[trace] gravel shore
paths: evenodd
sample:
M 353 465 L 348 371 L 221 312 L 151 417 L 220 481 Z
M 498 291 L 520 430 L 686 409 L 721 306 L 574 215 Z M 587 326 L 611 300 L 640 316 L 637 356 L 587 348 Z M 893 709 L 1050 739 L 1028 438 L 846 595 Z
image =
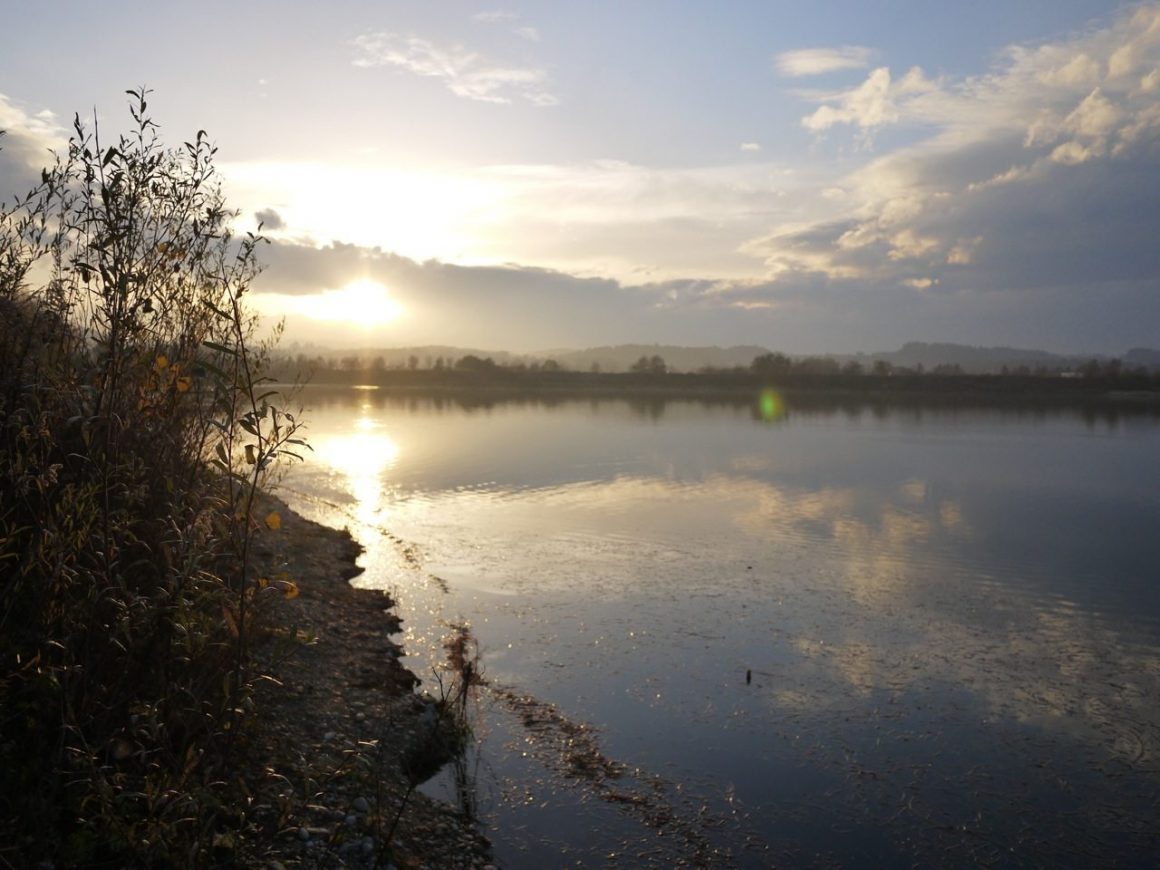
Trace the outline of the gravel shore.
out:
M 391 599 L 382 593 L 356 589 L 347 581 L 361 571 L 355 563 L 362 547 L 347 533 L 308 521 L 267 495 L 258 516 L 278 513 L 277 529 L 261 526 L 255 540 L 255 565 L 270 584 L 258 609 L 261 641 L 255 651 L 255 673 L 260 675 L 244 787 L 252 796 L 247 816 L 247 843 L 220 842 L 225 858 L 231 851 L 247 865 L 271 868 L 308 867 L 485 868 L 493 865 L 488 840 L 451 808 L 431 800 L 414 789 L 415 781 L 438 766 L 449 741 L 434 702 L 416 693 L 417 678 L 398 661 L 402 650 L 390 637 L 400 629 Z M 286 598 L 289 580 L 297 587 L 297 597 Z

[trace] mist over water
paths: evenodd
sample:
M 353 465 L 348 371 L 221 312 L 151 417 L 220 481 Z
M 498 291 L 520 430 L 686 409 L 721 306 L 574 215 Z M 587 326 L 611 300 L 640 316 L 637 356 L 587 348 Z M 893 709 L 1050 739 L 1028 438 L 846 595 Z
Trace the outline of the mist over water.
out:
M 1160 419 L 1147 413 L 1094 418 L 1067 411 L 794 406 L 768 420 L 759 403 L 577 401 L 482 403 L 315 389 L 305 392 L 314 456 L 285 480 L 290 503 L 320 521 L 348 526 L 367 549 L 357 584 L 387 589 L 399 600 L 409 665 L 433 691 L 451 626 L 468 626 L 485 680 L 473 699 L 478 746 L 424 789 L 476 813 L 504 866 L 587 865 L 948 864 L 1148 865 L 1156 851 L 1160 785 L 1160 536 Z

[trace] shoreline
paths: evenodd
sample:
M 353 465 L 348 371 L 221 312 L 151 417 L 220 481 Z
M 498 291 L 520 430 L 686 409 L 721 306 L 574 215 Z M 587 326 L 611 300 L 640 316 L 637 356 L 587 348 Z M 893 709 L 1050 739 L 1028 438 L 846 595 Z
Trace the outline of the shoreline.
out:
M 383 592 L 355 588 L 348 581 L 363 571 L 355 562 L 364 549 L 348 532 L 306 520 L 275 495 L 262 494 L 259 511 L 280 513 L 280 529 L 261 528 L 255 543 L 255 567 L 263 577 L 286 577 L 295 583 L 299 595 L 289 599 L 273 590 L 268 605 L 259 610 L 258 634 L 264 640 L 254 648 L 255 718 L 248 740 L 245 790 L 253 794 L 249 815 L 257 832 L 245 851 L 267 868 L 316 867 L 436 866 L 442 868 L 493 868 L 489 842 L 473 824 L 451 807 L 428 798 L 414 788 L 423 777 L 415 771 L 432 774 L 449 755 L 434 728 L 436 703 L 414 692 L 420 680 L 400 662 L 402 647 L 391 638 L 401 630 L 392 599 Z
M 1019 379 L 984 376 L 957 379 L 928 376 L 886 379 L 874 384 L 868 376 L 853 384 L 841 378 L 783 382 L 751 378 L 723 381 L 680 375 L 614 381 L 611 376 L 595 379 L 580 377 L 568 379 L 493 379 L 469 376 L 434 379 L 368 378 L 305 383 L 275 382 L 271 386 L 318 391 L 357 390 L 402 400 L 431 399 L 474 405 L 521 401 L 559 402 L 563 401 L 696 402 L 754 405 L 762 394 L 774 392 L 792 409 L 863 407 L 874 408 L 979 408 L 1109 412 L 1146 415 L 1160 413 L 1160 389 L 1088 384 L 1083 382 L 1034 380 L 1020 384 Z

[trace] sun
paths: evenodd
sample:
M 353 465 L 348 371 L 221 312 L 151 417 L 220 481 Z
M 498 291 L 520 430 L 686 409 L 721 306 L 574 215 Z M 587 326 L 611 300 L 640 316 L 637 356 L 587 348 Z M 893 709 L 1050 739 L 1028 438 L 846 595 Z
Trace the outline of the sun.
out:
M 316 320 L 333 322 L 338 321 L 372 327 L 381 326 L 396 321 L 404 312 L 403 306 L 389 295 L 386 287 L 374 280 L 363 278 L 350 282 L 340 289 L 327 290 L 320 294 L 300 299 L 300 305 L 306 315 Z

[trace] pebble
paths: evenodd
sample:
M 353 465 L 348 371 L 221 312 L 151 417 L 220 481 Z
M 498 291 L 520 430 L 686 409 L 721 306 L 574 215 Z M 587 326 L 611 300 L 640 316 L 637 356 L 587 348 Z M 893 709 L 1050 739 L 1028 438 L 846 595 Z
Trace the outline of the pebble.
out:
M 326 742 L 330 742 L 334 741 L 337 737 L 337 732 L 333 731 L 327 731 L 323 736 L 323 740 Z
M 300 827 L 297 832 L 298 839 L 304 842 L 310 841 L 311 836 L 309 830 L 305 827 Z
M 365 814 L 369 812 L 370 808 L 369 801 L 364 797 L 360 797 L 355 798 L 352 804 L 352 808 L 358 813 Z
M 366 717 L 366 713 L 360 710 L 355 715 L 356 721 L 365 721 Z

